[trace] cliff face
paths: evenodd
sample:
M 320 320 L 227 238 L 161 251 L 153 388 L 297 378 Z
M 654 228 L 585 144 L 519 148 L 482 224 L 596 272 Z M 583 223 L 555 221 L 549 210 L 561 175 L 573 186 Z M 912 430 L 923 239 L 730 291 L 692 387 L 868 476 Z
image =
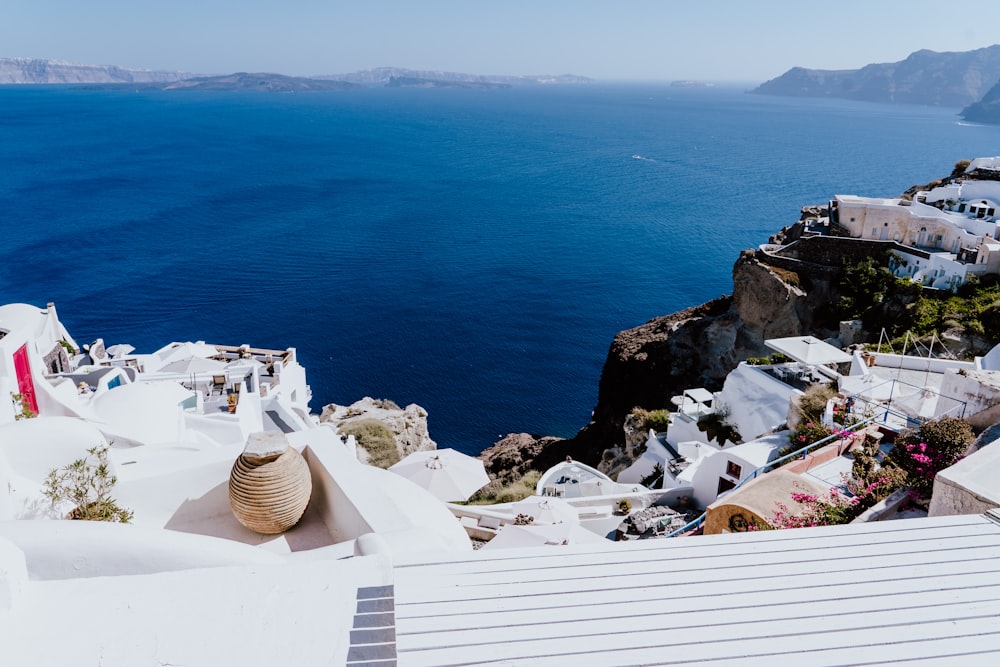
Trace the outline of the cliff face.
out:
M 971 51 L 939 53 L 927 50 L 916 51 L 903 60 L 892 63 L 871 64 L 857 70 L 814 70 L 797 67 L 774 79 L 767 81 L 751 92 L 772 95 L 845 98 L 862 101 L 962 107 L 978 100 L 1000 79 L 1000 44 Z
M 825 335 L 829 333 L 815 315 L 831 297 L 831 287 L 826 281 L 771 267 L 760 261 L 755 251 L 745 251 L 733 267 L 734 292 L 697 307 L 654 319 L 638 327 L 621 332 L 613 340 L 600 380 L 598 401 L 592 421 L 571 442 L 580 449 L 577 456 L 584 460 L 593 459 L 602 449 L 624 442 L 623 420 L 632 408 L 658 409 L 670 406 L 669 399 L 685 389 L 701 385 L 713 390 L 720 388 L 727 374 L 741 361 L 749 357 L 769 355 L 764 339 L 806 334 Z
M 625 443 L 624 421 L 635 406 L 650 410 L 672 407 L 670 398 L 689 388 L 701 386 L 718 391 L 727 375 L 743 359 L 771 354 L 764 344 L 764 339 L 808 334 L 825 337 L 835 334 L 827 313 L 837 294 L 830 278 L 817 273 L 802 274 L 769 266 L 752 250 L 744 251 L 733 267 L 734 291 L 731 296 L 723 296 L 702 305 L 653 319 L 643 325 L 618 333 L 612 343 L 600 378 L 598 402 L 591 422 L 572 439 L 558 440 L 520 434 L 511 436 L 484 452 L 484 459 L 509 463 L 511 448 L 524 450 L 517 454 L 516 468 L 520 472 L 532 468 L 542 471 L 569 456 L 596 466 L 605 450 Z
M 0 58 L 0 84 L 68 84 L 91 83 L 143 83 L 176 81 L 191 76 L 180 72 L 158 71 L 122 68 L 117 66 L 85 65 L 47 59 Z

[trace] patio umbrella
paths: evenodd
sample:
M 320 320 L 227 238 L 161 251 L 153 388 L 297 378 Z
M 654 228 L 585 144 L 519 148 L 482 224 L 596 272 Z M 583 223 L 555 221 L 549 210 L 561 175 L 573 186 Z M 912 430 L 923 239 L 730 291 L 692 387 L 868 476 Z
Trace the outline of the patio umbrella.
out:
M 135 351 L 135 347 L 129 344 L 117 344 L 106 347 L 107 354 L 113 358 L 119 358 Z
M 911 417 L 929 419 L 935 416 L 939 395 L 930 389 L 924 388 L 900 399 L 892 401 L 892 406 L 896 408 Z
M 522 514 L 532 517 L 534 524 L 579 523 L 579 515 L 577 509 L 567 502 L 558 498 L 541 496 L 531 496 L 525 499 L 512 504 L 511 509 L 515 516 Z
M 218 372 L 226 368 L 226 364 L 221 361 L 199 357 L 190 357 L 190 358 L 173 361 L 160 368 L 160 372 L 181 373 L 185 374 L 206 373 L 213 373 Z
M 481 550 L 508 548 L 517 548 L 598 543 L 606 543 L 606 539 L 575 523 L 557 523 L 542 525 L 521 525 L 507 524 L 503 526 L 495 537 L 481 547 Z
M 859 375 L 841 377 L 839 385 L 841 392 L 850 395 L 857 395 L 866 400 L 875 401 L 887 400 L 892 396 L 899 396 L 903 387 L 896 387 L 894 379 L 881 377 L 873 374 Z
M 199 357 L 204 358 L 213 357 L 219 354 L 219 350 L 214 346 L 207 344 L 202 341 L 196 342 L 184 342 L 158 352 L 158 356 L 166 363 L 187 359 L 193 357 Z
M 482 460 L 467 455 L 452 449 L 444 449 L 414 452 L 389 468 L 390 471 L 408 479 L 429 491 L 433 495 L 444 502 L 465 500 L 489 482 Z
M 841 363 L 851 361 L 852 356 L 837 348 L 811 336 L 797 336 L 792 337 L 764 340 L 766 346 L 797 361 L 810 365 L 821 365 L 831 363 Z

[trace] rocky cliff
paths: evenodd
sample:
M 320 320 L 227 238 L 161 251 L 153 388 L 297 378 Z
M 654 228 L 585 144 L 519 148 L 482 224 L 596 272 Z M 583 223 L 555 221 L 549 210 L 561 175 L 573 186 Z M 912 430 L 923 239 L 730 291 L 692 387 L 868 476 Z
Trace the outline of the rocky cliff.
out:
M 0 58 L 0 84 L 45 84 L 144 83 L 177 81 L 192 76 L 185 73 L 177 72 L 134 69 L 103 65 L 87 65 L 47 59 L 7 58 Z
M 623 421 L 632 408 L 658 409 L 670 406 L 669 398 L 692 386 L 703 386 L 711 390 L 719 389 L 727 374 L 741 361 L 749 357 L 767 356 L 770 352 L 764 345 L 765 339 L 810 333 L 822 337 L 835 334 L 823 308 L 831 298 L 832 288 L 828 280 L 773 267 L 761 261 L 756 251 L 744 251 L 733 267 L 734 292 L 697 307 L 654 319 L 638 327 L 621 332 L 613 340 L 600 379 L 598 402 L 591 422 L 573 440 L 587 454 L 579 457 L 593 458 L 600 449 L 624 443 Z
M 788 96 L 831 97 L 873 102 L 919 104 L 961 108 L 977 101 L 1000 80 L 1000 44 L 971 51 L 939 53 L 927 50 L 916 51 L 903 60 L 892 63 L 871 64 L 856 70 L 816 70 L 796 67 L 754 89 L 753 93 Z
M 532 467 L 541 471 L 569 456 L 596 466 L 607 448 L 625 445 L 624 421 L 635 406 L 650 410 L 671 407 L 670 398 L 688 388 L 701 386 L 718 391 L 727 375 L 742 359 L 769 355 L 770 351 L 764 346 L 764 339 L 809 334 L 824 337 L 835 335 L 837 322 L 830 317 L 828 306 L 836 297 L 830 274 L 796 272 L 768 265 L 756 250 L 743 251 L 733 268 L 734 292 L 701 305 L 661 317 L 617 334 L 612 342 L 600 377 L 598 401 L 591 421 L 572 439 L 558 440 L 518 434 L 504 439 L 483 454 L 488 462 L 497 462 L 495 473 L 504 470 L 500 462 L 514 463 L 519 470 Z M 527 448 L 524 453 L 511 452 L 512 448 Z

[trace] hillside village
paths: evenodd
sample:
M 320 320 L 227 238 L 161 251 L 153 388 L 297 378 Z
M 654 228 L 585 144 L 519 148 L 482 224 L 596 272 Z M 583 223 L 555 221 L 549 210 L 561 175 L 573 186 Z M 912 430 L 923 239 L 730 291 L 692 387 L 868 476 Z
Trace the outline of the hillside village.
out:
M 694 384 L 670 396 L 667 410 L 636 410 L 624 427 L 624 445 L 609 441 L 601 461 L 563 460 L 531 475 L 526 498 L 495 498 L 491 505 L 464 502 L 489 482 L 481 462 L 448 450 L 414 451 L 387 470 L 370 465 L 369 442 L 312 413 L 310 385 L 294 350 L 180 341 L 147 353 L 99 339 L 81 346 L 61 322 L 55 306 L 0 305 L 0 398 L 0 457 L 0 645 L 29 664 L 170 662 L 177 664 L 405 664 L 502 663 L 561 664 L 581 658 L 581 638 L 602 664 L 717 660 L 770 662 L 796 653 L 826 662 L 966 656 L 979 661 L 1000 653 L 1000 444 L 1000 346 L 963 360 L 948 352 L 947 341 L 904 337 L 905 349 L 862 339 L 859 321 L 841 320 L 834 335 L 760 335 L 766 355 L 736 360 L 717 391 Z M 875 199 L 837 194 L 824 210 L 750 253 L 756 267 L 794 298 L 793 275 L 832 275 L 874 257 L 901 279 L 946 294 L 1000 272 L 996 211 L 1000 208 L 1000 158 L 978 158 L 909 198 Z M 775 647 L 773 618 L 799 618 L 790 631 L 791 649 Z M 219 636 L 249 636 L 258 642 L 220 642 Z M 47 642 L 52 627 L 62 628 L 65 641 Z

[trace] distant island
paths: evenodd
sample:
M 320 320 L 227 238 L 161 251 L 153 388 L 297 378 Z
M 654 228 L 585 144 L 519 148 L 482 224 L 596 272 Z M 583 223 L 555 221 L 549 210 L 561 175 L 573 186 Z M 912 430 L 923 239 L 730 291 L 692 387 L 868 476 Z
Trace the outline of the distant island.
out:
M 694 88 L 703 88 L 714 87 L 716 84 L 712 82 L 696 80 L 673 80 L 670 85 L 673 87 Z
M 0 85 L 53 85 L 80 84 L 115 87 L 136 86 L 144 89 L 234 91 L 303 92 L 356 89 L 366 87 L 479 88 L 503 88 L 532 85 L 576 85 L 592 83 L 591 79 L 571 74 L 555 75 L 499 76 L 385 67 L 350 73 L 301 77 L 272 73 L 237 73 L 208 76 L 176 71 L 159 71 L 128 68 L 110 65 L 88 65 L 48 59 L 0 58 Z
M 472 81 L 468 82 L 460 81 L 443 81 L 434 79 L 430 79 L 411 77 L 390 77 L 389 81 L 385 85 L 385 87 L 396 88 L 479 88 L 483 89 L 496 88 L 510 88 L 511 84 L 483 81 Z M 339 83 L 347 85 L 359 85 L 341 81 L 335 81 L 331 83 Z
M 381 67 L 352 73 L 318 76 L 314 78 L 341 80 L 370 86 L 389 85 L 393 79 L 430 81 L 439 84 L 496 84 L 509 86 L 528 85 L 577 85 L 593 83 L 592 79 L 571 74 L 555 75 L 527 75 L 523 76 L 483 75 L 431 70 L 415 70 L 393 67 Z
M 288 76 L 269 73 L 245 73 L 241 72 L 227 75 L 207 77 L 196 77 L 155 86 L 167 90 L 197 90 L 220 91 L 249 90 L 271 92 L 302 92 L 359 89 L 361 85 L 343 81 Z
M 928 50 L 916 51 L 900 62 L 871 64 L 856 70 L 824 70 L 795 67 L 749 91 L 758 94 L 810 97 L 830 97 L 872 102 L 916 104 L 961 108 L 979 101 L 1000 79 L 1000 44 L 965 52 L 948 52 L 940 53 Z
M 193 77 L 191 73 L 126 68 L 117 66 L 80 64 L 48 59 L 8 58 L 0 58 L 0 85 L 23 84 L 88 84 L 155 83 L 172 82 Z

